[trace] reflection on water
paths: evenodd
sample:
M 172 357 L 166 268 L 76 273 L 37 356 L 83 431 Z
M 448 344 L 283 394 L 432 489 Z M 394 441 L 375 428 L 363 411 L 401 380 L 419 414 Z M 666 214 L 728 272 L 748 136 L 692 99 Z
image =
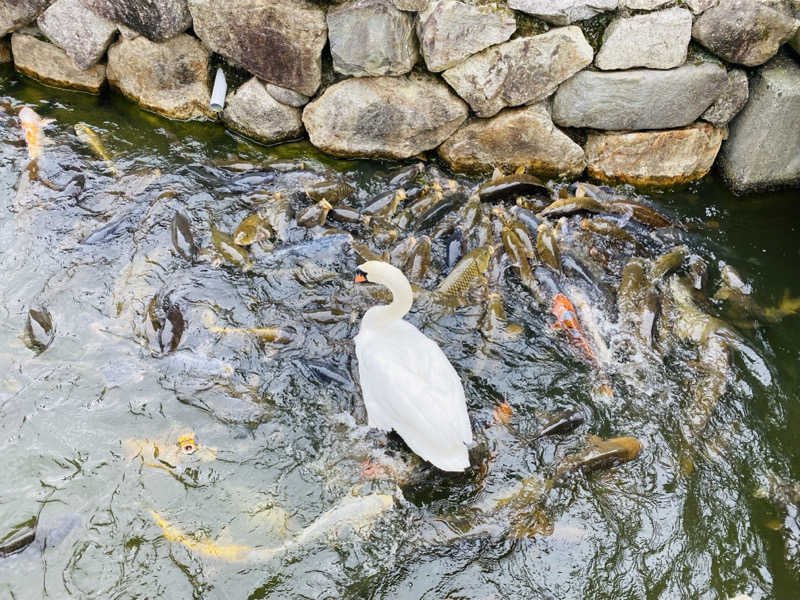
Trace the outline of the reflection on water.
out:
M 0 267 L 5 276 L 0 289 L 0 430 L 5 463 L 0 490 L 0 534 L 37 542 L 0 560 L 0 590 L 15 597 L 442 598 L 560 597 L 727 598 L 744 591 L 754 598 L 787 597 L 798 587 L 797 499 L 790 490 L 800 475 L 800 447 L 790 425 L 800 419 L 798 316 L 767 323 L 785 294 L 798 295 L 797 207 L 788 193 L 734 200 L 712 180 L 690 189 L 637 199 L 679 226 L 650 221 L 635 207 L 596 217 L 589 206 L 548 216 L 538 238 L 522 239 L 537 227 L 493 186 L 481 207 L 467 200 L 481 183 L 425 167 L 333 160 L 300 143 L 262 149 L 209 124 L 170 122 L 140 111 L 121 99 L 52 92 L 4 70 L 0 74 Z M 463 379 L 477 443 L 469 472 L 449 476 L 425 466 L 399 440 L 366 429 L 352 342 L 364 309 L 386 298 L 380 290 L 350 284 L 355 265 L 368 253 L 390 257 L 412 275 L 417 299 L 409 318 L 441 345 Z M 24 103 L 55 122 L 33 170 L 15 114 Z M 713 296 L 728 265 L 752 286 L 751 303 L 774 310 L 764 314 Z M 75 135 L 78 122 L 97 133 L 120 177 Z M 442 287 L 449 267 L 463 255 L 471 259 Z M 541 256 L 544 263 L 526 270 L 519 257 Z M 533 187 L 526 190 L 530 203 L 544 205 Z

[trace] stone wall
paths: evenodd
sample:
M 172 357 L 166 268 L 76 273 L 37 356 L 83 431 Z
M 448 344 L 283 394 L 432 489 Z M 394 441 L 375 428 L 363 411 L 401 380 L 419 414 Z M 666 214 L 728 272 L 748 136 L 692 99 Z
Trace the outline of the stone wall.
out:
M 477 172 L 522 167 L 546 177 L 577 177 L 584 173 L 599 180 L 648 186 L 673 185 L 703 177 L 719 157 L 720 170 L 736 192 L 800 184 L 800 0 L 0 0 L 0 62 L 11 52 L 17 69 L 46 83 L 97 93 L 105 82 L 149 110 L 177 119 L 221 119 L 232 129 L 266 144 L 306 136 L 318 148 L 339 156 L 403 159 L 434 150 L 452 169 Z M 214 53 L 253 77 L 228 93 L 226 109 L 218 115 L 209 110 L 210 61 Z

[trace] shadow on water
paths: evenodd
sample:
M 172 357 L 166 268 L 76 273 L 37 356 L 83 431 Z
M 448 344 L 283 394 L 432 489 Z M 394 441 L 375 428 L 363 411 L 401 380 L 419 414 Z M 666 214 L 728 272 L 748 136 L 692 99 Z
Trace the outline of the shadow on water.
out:
M 800 587 L 797 502 L 784 483 L 800 478 L 800 445 L 791 424 L 800 421 L 800 317 L 773 324 L 737 321 L 723 347 L 735 357 L 703 432 L 688 435 L 686 413 L 695 388 L 707 384 L 698 348 L 661 330 L 654 349 L 638 346 L 618 323 L 616 291 L 632 245 L 596 242 L 611 267 L 599 275 L 572 270 L 562 284 L 573 299 L 583 294 L 610 355 L 600 370 L 552 327 L 553 318 L 509 268 L 498 287 L 508 326 L 499 337 L 486 324 L 486 293 L 442 311 L 422 292 L 408 318 L 441 345 L 463 378 L 476 441 L 469 472 L 445 475 L 416 459 L 399 438 L 367 429 L 352 343 L 363 310 L 382 299 L 380 292 L 351 285 L 361 240 L 379 254 L 411 234 L 432 237 L 430 267 L 417 283 L 430 291 L 444 276 L 447 235 L 437 236 L 439 222 L 419 232 L 393 225 L 397 240 L 379 226 L 328 221 L 324 227 L 300 228 L 293 217 L 313 203 L 303 190 L 332 179 L 353 187 L 347 203 L 357 210 L 400 185 L 390 183 L 400 164 L 327 158 L 304 142 L 262 148 L 213 124 L 172 122 L 138 109 L 116 94 L 93 97 L 43 87 L 0 68 L 0 270 L 0 441 L 5 461 L 0 497 L 0 537 L 37 517 L 36 544 L 0 559 L 0 591 L 13 597 L 392 598 L 728 598 L 744 591 L 754 598 L 788 598 Z M 634 230 L 648 260 L 682 243 L 709 265 L 706 294 L 711 297 L 727 264 L 751 283 L 753 299 L 765 307 L 800 293 L 797 236 L 800 208 L 791 192 L 735 198 L 711 174 L 701 184 L 643 197 L 682 227 Z M 592 436 L 635 436 L 644 446 L 638 458 L 609 470 L 584 473 L 566 469 Z M 55 120 L 33 178 L 16 112 L 23 104 Z M 448 174 L 430 162 L 423 175 L 403 183 L 411 201 L 438 188 L 468 197 L 480 182 Z M 228 237 L 246 216 L 261 211 L 277 236 L 237 250 Z M 391 510 L 325 523 L 344 512 L 349 497 L 394 497 Z M 52 339 L 33 352 L 25 324 L 34 307 L 45 307 L 52 319 Z M 122 176 L 118 179 L 72 132 L 83 121 L 98 133 Z M 580 411 L 582 423 L 571 432 L 530 440 L 550 418 L 563 410 Z M 557 231 L 574 241 L 577 260 L 585 238 L 580 216 L 566 216 Z M 728 321 L 725 305 L 706 297 L 703 311 Z M 676 284 L 670 275 L 658 289 L 676 306 Z M 614 397 L 595 393 L 607 376 Z

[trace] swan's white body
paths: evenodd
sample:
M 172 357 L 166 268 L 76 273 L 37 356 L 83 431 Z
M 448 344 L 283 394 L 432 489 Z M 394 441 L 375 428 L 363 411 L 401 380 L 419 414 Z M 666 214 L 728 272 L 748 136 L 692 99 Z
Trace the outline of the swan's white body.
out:
M 367 274 L 368 281 L 385 285 L 393 292 L 393 300 L 390 305 L 370 308 L 364 316 L 355 343 L 360 379 L 369 425 L 386 431 L 394 429 L 414 452 L 440 469 L 448 471 L 462 471 L 469 466 L 467 447 L 473 439 L 461 380 L 440 347 L 403 318 L 412 305 L 411 285 L 399 269 L 380 261 L 370 261 L 359 266 L 359 271 Z

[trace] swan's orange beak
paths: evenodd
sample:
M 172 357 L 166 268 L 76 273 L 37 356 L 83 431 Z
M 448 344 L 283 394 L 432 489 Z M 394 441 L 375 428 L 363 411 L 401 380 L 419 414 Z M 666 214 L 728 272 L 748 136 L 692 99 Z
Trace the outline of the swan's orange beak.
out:
M 361 271 L 357 272 L 354 278 L 354 282 L 357 283 L 363 283 L 367 281 L 366 277 Z

